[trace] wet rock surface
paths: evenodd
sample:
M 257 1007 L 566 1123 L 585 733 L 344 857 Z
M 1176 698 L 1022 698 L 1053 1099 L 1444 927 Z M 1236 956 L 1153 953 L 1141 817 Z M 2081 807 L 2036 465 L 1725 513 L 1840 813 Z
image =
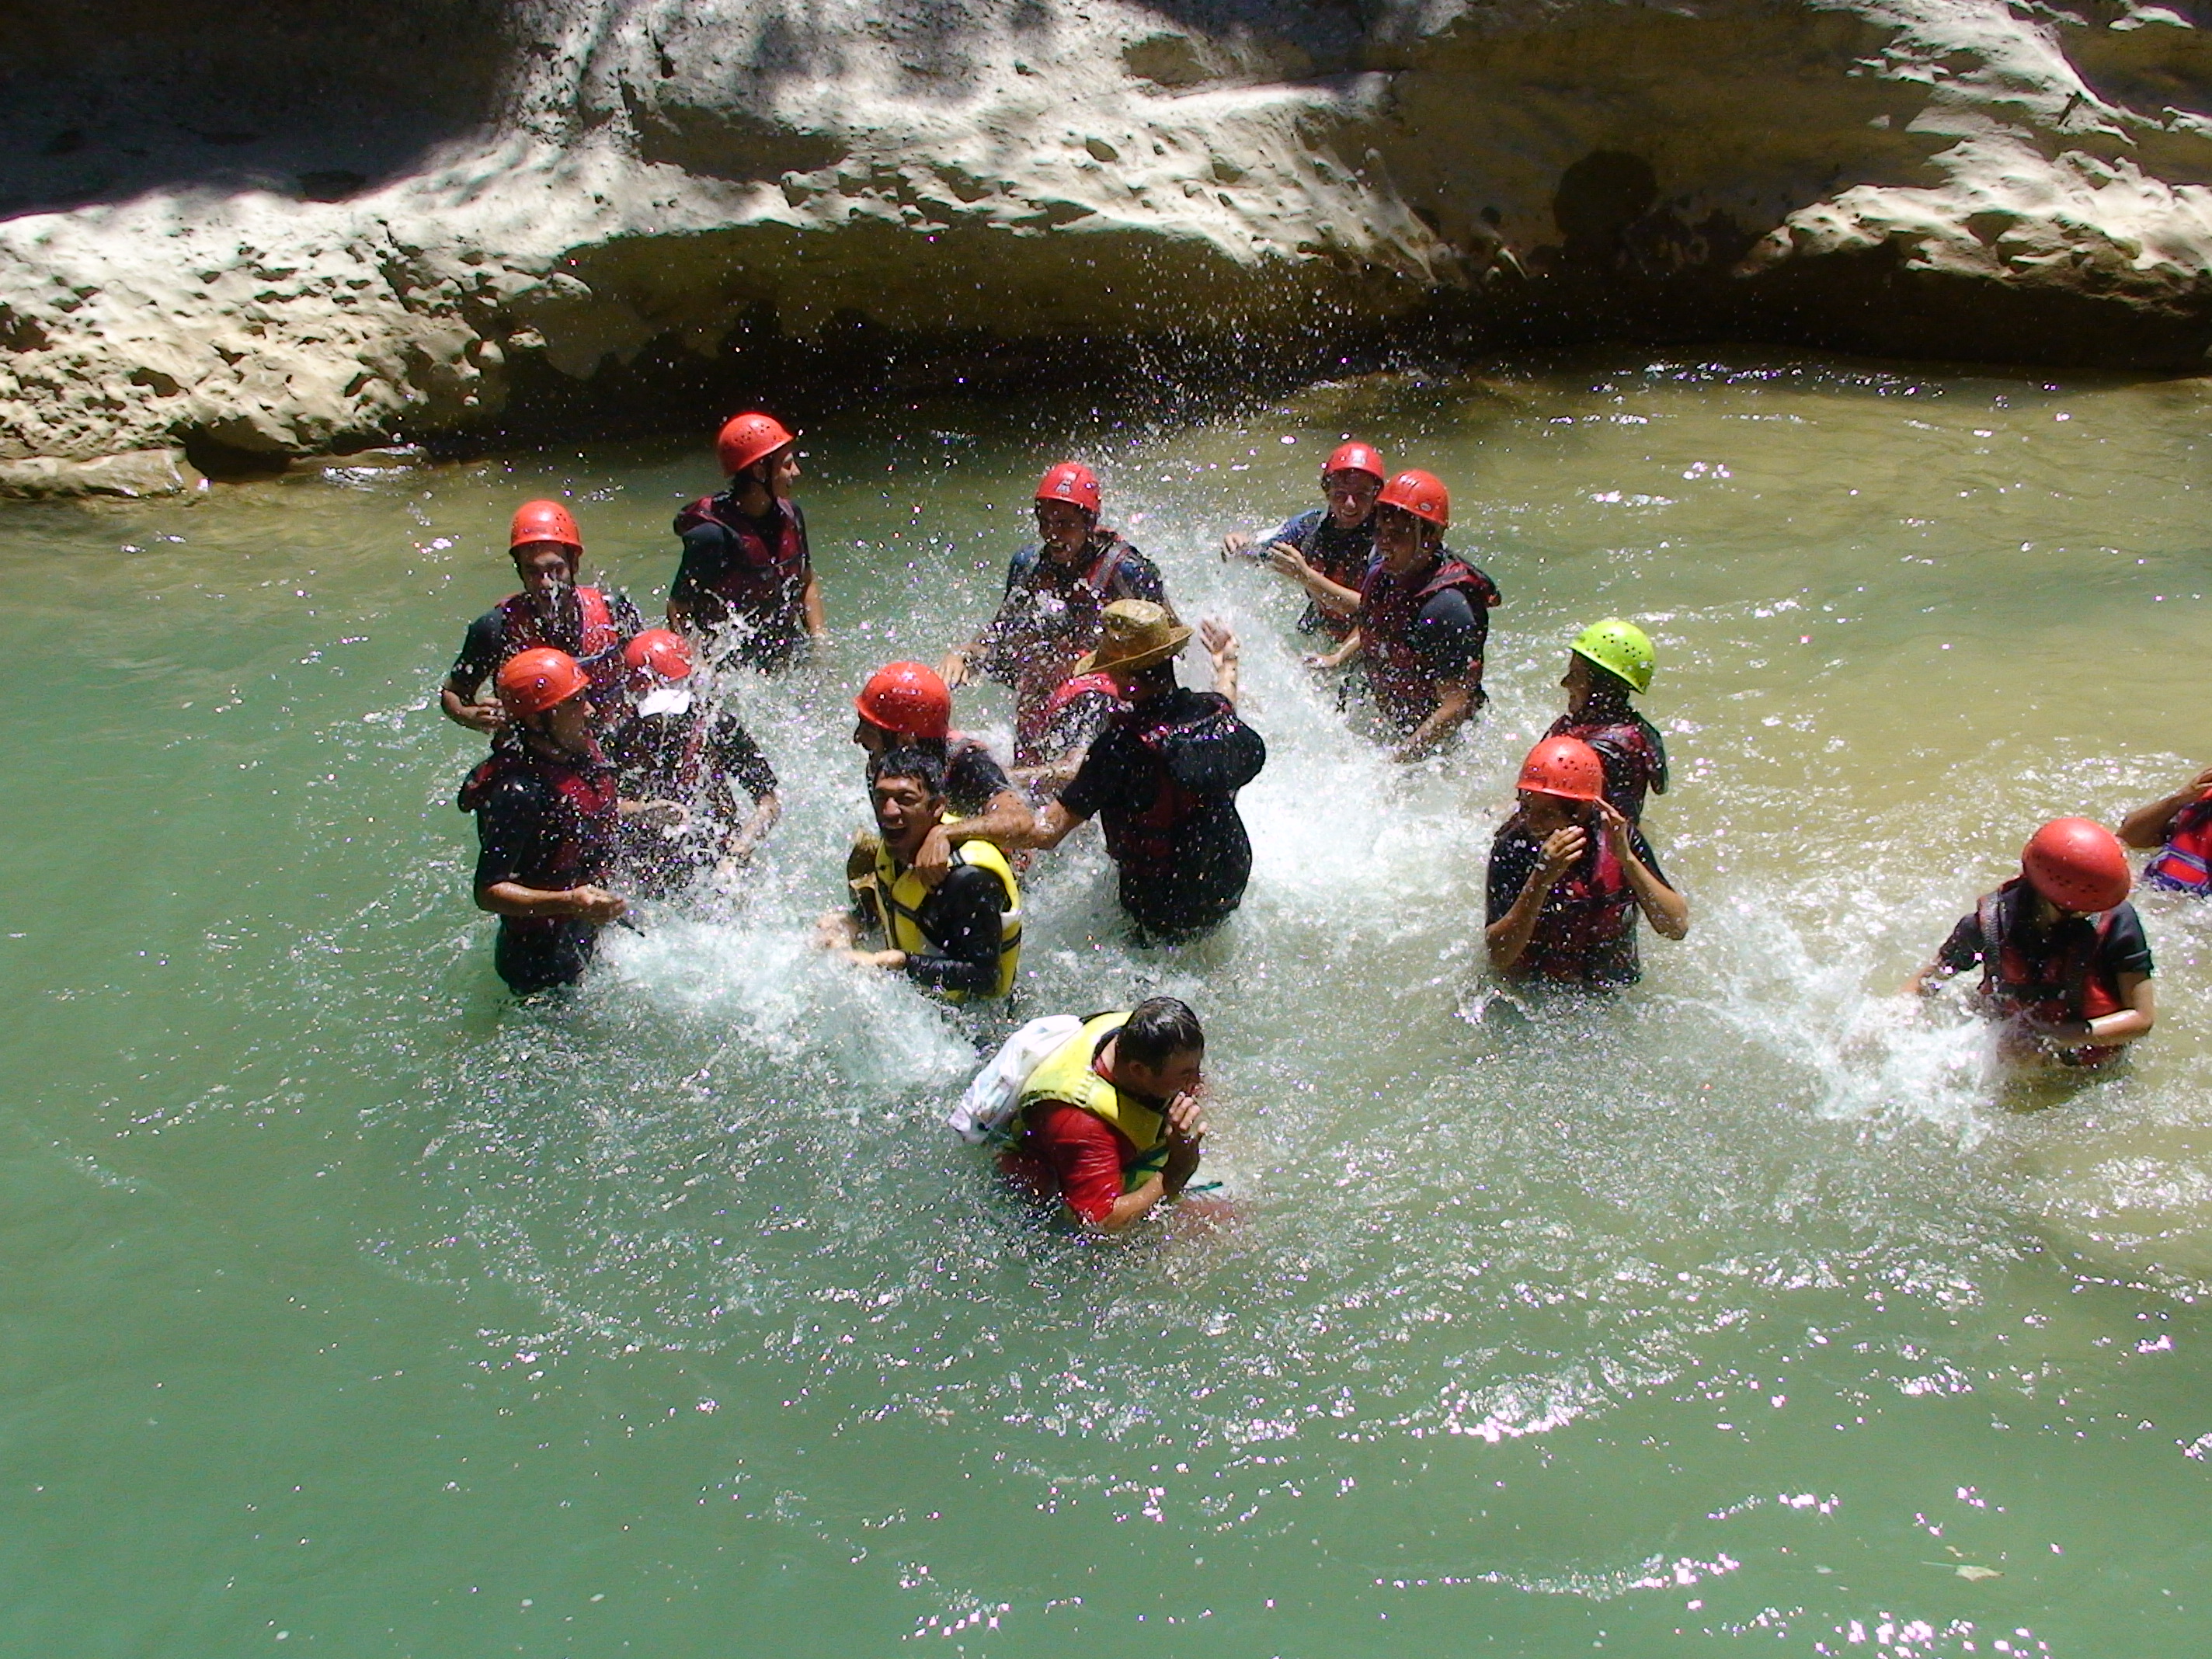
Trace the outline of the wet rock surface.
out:
M 1834 5 L 1522 3 L 1284 7 L 1207 0 L 1151 6 L 1035 0 L 797 4 L 663 0 L 405 0 L 375 13 L 310 0 L 274 12 L 118 3 L 46 8 L 0 6 L 0 491 L 78 473 L 20 465 L 175 450 L 216 477 L 386 440 L 489 428 L 551 403 L 583 413 L 645 363 L 716 398 L 778 396 L 777 378 L 858 349 L 879 368 L 893 349 L 979 373 L 1049 370 L 1136 347 L 1164 362 L 1235 341 L 1308 353 L 1382 332 L 1452 344 L 1732 335 L 1872 352 L 2197 368 L 2212 329 L 2212 43 L 2187 8 L 1930 0 Z

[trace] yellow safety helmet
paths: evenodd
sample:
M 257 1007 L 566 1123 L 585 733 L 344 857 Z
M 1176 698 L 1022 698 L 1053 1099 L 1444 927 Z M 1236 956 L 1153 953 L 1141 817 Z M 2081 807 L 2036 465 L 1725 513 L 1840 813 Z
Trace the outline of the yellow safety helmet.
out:
M 1589 626 L 1576 637 L 1570 650 L 1628 684 L 1638 693 L 1648 690 L 1656 669 L 1656 653 L 1650 639 L 1639 628 L 1624 619 L 1608 618 Z

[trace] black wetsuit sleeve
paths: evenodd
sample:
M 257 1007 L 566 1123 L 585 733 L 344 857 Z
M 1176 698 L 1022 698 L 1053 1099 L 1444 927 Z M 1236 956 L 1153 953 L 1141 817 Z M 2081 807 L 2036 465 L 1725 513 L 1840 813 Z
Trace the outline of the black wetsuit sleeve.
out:
M 989 751 L 979 743 L 958 747 L 950 758 L 945 778 L 946 799 L 952 811 L 965 818 L 985 812 L 994 796 L 1012 787 L 1004 770 Z
M 715 775 L 735 788 L 741 788 L 757 803 L 776 792 L 779 783 L 772 767 L 751 735 L 732 714 L 720 715 L 713 730 L 708 755 Z
M 1200 794 L 1229 794 L 1249 783 L 1265 766 L 1267 750 L 1259 732 L 1236 718 L 1226 699 L 1213 693 L 1192 693 L 1197 713 L 1212 715 L 1170 743 L 1166 757 L 1170 775 L 1182 787 Z
M 1629 835 L 1629 843 L 1632 851 L 1662 885 L 1673 888 L 1640 828 L 1632 824 Z
M 1059 796 L 1060 805 L 1078 818 L 1089 818 L 1127 794 L 1130 787 L 1128 744 L 1120 730 L 1110 727 L 1093 741 L 1079 771 Z
M 540 788 L 526 777 L 509 775 L 494 783 L 476 813 L 480 849 L 473 882 L 477 891 L 503 882 L 520 882 L 527 885 L 524 872 L 543 866 L 550 830 L 545 802 Z
M 963 865 L 954 867 L 920 912 L 933 949 L 924 953 L 909 953 L 903 971 L 916 982 L 933 988 L 988 995 L 996 988 L 1003 923 L 1000 905 L 1005 893 L 997 877 L 981 868 Z
M 670 595 L 672 602 L 689 603 L 708 590 L 712 581 L 720 574 L 726 561 L 728 532 L 718 525 L 709 522 L 695 526 L 682 535 L 683 550 Z
M 1325 509 L 1309 509 L 1285 522 L 1279 528 L 1262 540 L 1261 545 L 1264 547 L 1278 543 L 1288 543 L 1298 548 L 1302 553 L 1308 552 L 1313 538 L 1325 513 Z
M 2100 965 L 2110 975 L 2135 974 L 2148 975 L 2154 973 L 2153 956 L 2138 914 L 2131 903 L 2123 903 L 2114 913 L 2104 933 L 2100 952 Z
M 1487 870 L 1486 902 L 1486 927 L 1494 925 L 1504 917 L 1519 897 L 1539 859 L 1540 849 L 1533 840 L 1521 835 L 1502 834 L 1493 843 Z
M 1978 911 L 1961 917 L 1937 953 L 1936 961 L 1941 967 L 1953 973 L 1966 972 L 1982 963 L 1986 947 Z
M 1487 612 L 1471 605 L 1464 591 L 1449 587 L 1426 600 L 1409 632 L 1408 641 L 1422 672 L 1432 680 L 1455 680 L 1471 677 L 1486 646 Z
M 505 622 L 499 610 L 492 610 L 476 619 L 469 625 L 461 647 L 447 678 L 451 685 L 471 697 L 496 671 L 503 658 L 505 644 Z

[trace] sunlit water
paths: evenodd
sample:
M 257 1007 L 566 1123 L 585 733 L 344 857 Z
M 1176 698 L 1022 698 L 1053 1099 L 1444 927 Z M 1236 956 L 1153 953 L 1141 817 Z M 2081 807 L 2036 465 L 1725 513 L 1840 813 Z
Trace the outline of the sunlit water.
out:
M 600 570 L 653 606 L 672 567 L 671 509 L 708 483 L 702 447 L 637 446 L 404 473 L 311 473 L 173 504 L 7 508 L 0 521 L 9 745 L 4 1443 L 0 1640 L 35 1655 L 854 1654 L 923 1646 L 988 1654 L 2176 1653 L 2202 1640 L 2212 1277 L 2212 915 L 2151 896 L 2160 1024 L 2130 1069 L 2076 1091 L 2004 1088 L 1977 1027 L 1891 994 L 2045 816 L 2117 816 L 2212 758 L 2197 667 L 2207 634 L 2205 390 L 1616 354 L 1542 372 L 1324 386 L 1231 426 L 1164 430 L 1069 410 L 892 409 L 809 434 L 805 495 L 837 642 L 815 667 L 738 691 L 790 804 L 755 891 L 731 908 L 650 909 L 574 1000 L 517 1006 L 497 987 L 453 789 L 477 749 L 428 702 L 467 618 L 507 590 L 498 532 L 526 495 L 568 495 Z M 878 661 L 937 654 L 989 609 L 1036 470 L 1066 450 L 1106 472 L 1114 518 L 1160 561 L 1181 608 L 1233 621 L 1272 763 L 1243 798 L 1258 861 L 1244 910 L 1218 937 L 1173 953 L 1130 945 L 1093 835 L 1042 863 L 1030 890 L 1027 1010 L 1087 1010 L 1165 989 L 1205 1015 L 1231 1222 L 1092 1245 L 1035 1221 L 938 1122 L 973 1065 L 977 1031 L 805 947 L 864 810 L 848 697 Z M 1556 710 L 1564 641 L 1612 612 L 1643 618 L 1662 653 L 1651 698 L 1679 780 L 1649 824 L 1696 921 L 1617 1001 L 1531 1008 L 1486 994 L 1478 971 L 1482 863 L 1519 755 Z M 1462 751 L 1408 774 L 1385 764 L 1301 667 L 1288 587 L 1210 549 L 1310 502 L 1320 455 L 1354 430 L 1453 484 L 1459 545 L 1498 580 L 1488 716 Z M 963 705 L 962 724 L 1004 731 L 996 689 Z

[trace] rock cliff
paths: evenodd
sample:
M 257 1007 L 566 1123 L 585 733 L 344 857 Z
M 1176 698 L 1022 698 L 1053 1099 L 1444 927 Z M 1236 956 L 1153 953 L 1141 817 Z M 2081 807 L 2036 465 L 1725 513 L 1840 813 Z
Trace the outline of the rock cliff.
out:
M 736 397 L 766 343 L 866 334 L 1037 362 L 1134 340 L 1173 354 L 1219 341 L 1325 343 L 1395 324 L 1494 341 L 1732 335 L 1879 352 L 2194 368 L 2212 337 L 2212 47 L 2193 10 L 2081 0 L 1350 0 L 1294 7 L 1226 0 L 395 0 L 369 10 L 327 0 L 222 10 L 206 0 L 0 1 L 0 488 L 30 493 L 174 488 L 189 461 L 218 471 L 492 422 L 514 391 L 574 383 L 583 404 L 633 359 L 693 361 Z

